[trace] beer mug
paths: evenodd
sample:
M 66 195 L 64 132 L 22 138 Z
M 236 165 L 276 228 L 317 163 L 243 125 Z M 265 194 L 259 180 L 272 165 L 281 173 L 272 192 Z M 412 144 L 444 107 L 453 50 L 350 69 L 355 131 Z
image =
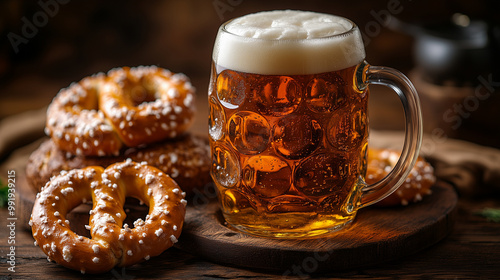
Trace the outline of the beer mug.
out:
M 421 112 L 417 93 L 408 79 L 401 73 L 391 68 L 372 66 L 365 61 L 365 53 L 360 31 L 352 21 L 338 16 L 302 11 L 269 11 L 244 16 L 224 23 L 219 29 L 214 46 L 209 91 L 209 134 L 212 160 L 211 175 L 216 187 L 220 208 L 228 225 L 244 232 L 261 236 L 291 238 L 318 236 L 341 229 L 352 222 L 358 209 L 373 204 L 389 195 L 404 182 L 415 162 L 420 148 L 422 136 Z M 368 142 L 368 100 L 370 83 L 388 86 L 398 94 L 404 108 L 406 124 L 406 136 L 401 156 L 393 170 L 382 180 L 372 185 L 365 184 Z

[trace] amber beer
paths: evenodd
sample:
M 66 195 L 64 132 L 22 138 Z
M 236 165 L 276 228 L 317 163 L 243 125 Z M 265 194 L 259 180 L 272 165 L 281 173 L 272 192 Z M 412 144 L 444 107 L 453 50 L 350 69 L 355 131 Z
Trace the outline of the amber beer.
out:
M 274 11 L 249 15 L 226 23 L 221 27 L 215 44 L 209 93 L 209 131 L 212 160 L 211 174 L 216 186 L 222 212 L 229 225 L 245 232 L 263 236 L 284 237 L 299 237 L 320 235 L 340 228 L 352 221 L 362 200 L 368 142 L 368 88 L 359 86 L 356 79 L 365 56 L 359 31 L 352 22 L 336 16 L 296 11 Z

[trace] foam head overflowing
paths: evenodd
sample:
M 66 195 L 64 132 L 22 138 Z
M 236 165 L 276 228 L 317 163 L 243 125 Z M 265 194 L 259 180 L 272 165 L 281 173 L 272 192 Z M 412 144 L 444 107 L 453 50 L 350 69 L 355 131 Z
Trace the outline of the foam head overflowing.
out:
M 250 14 L 233 20 L 222 26 L 218 34 L 214 48 L 213 59 L 217 65 L 242 72 L 275 75 L 313 74 L 339 70 L 358 64 L 365 58 L 364 48 L 359 30 L 352 22 L 341 17 L 320 13 L 286 10 L 288 11 L 273 11 Z

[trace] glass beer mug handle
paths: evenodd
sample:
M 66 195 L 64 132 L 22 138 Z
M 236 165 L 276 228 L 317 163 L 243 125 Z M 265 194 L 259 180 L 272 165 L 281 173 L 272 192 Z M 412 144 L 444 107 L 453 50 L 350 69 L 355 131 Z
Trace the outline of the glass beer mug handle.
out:
M 404 109 L 405 119 L 405 139 L 401 155 L 397 163 L 389 174 L 379 182 L 364 187 L 359 208 L 371 205 L 385 198 L 393 192 L 405 181 L 416 161 L 420 150 L 422 139 L 422 121 L 420 104 L 417 92 L 414 87 L 406 76 L 397 70 L 391 68 L 375 66 L 371 66 L 365 61 L 359 65 L 355 78 L 357 87 L 362 91 L 370 84 L 383 85 L 389 87 L 396 92 L 401 100 Z

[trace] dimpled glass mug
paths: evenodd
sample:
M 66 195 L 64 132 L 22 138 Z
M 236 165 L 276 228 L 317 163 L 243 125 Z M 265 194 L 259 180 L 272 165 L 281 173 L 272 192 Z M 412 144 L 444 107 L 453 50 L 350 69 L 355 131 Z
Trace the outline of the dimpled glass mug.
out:
M 404 181 L 414 164 L 420 148 L 422 135 L 421 113 L 417 93 L 407 78 L 397 70 L 369 65 L 364 59 L 365 53 L 359 29 L 352 21 L 338 16 L 302 11 L 271 11 L 247 15 L 224 23 L 220 28 L 214 45 L 211 78 L 209 89 L 209 134 L 212 158 L 211 174 L 215 183 L 221 210 L 229 225 L 241 231 L 260 236 L 290 238 L 317 236 L 335 231 L 352 222 L 358 209 L 372 204 L 388 196 Z M 400 96 L 406 117 L 406 136 L 401 157 L 389 175 L 374 185 L 365 185 L 364 178 L 366 173 L 368 140 L 368 120 L 367 113 L 369 84 L 380 84 L 390 87 Z

